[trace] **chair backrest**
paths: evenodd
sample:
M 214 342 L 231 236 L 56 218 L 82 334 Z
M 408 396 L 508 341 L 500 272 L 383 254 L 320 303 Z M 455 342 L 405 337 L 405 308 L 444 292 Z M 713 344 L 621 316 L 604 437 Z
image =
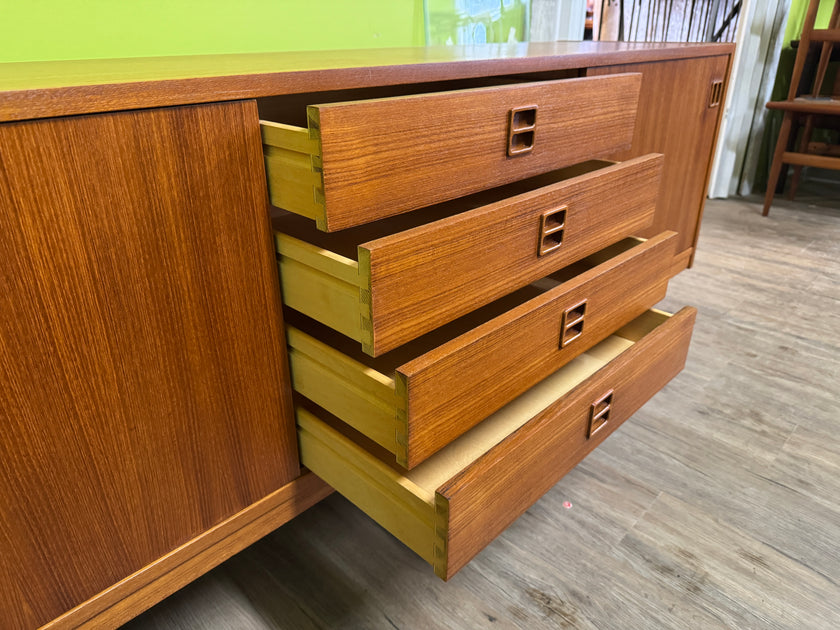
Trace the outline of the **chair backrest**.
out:
M 831 55 L 835 44 L 840 44 L 840 0 L 835 0 L 827 29 L 814 29 L 819 6 L 821 0 L 810 0 L 803 27 L 795 60 L 788 99 L 792 100 L 801 95 L 812 96 L 817 96 L 821 93 Z M 812 58 L 809 54 L 812 42 L 823 42 L 816 64 L 816 69 L 806 67 L 812 63 Z M 807 70 L 813 70 L 813 80 L 804 90 L 800 84 L 803 78 L 803 73 Z M 834 82 L 834 87 L 831 92 L 835 95 L 840 87 L 840 80 Z

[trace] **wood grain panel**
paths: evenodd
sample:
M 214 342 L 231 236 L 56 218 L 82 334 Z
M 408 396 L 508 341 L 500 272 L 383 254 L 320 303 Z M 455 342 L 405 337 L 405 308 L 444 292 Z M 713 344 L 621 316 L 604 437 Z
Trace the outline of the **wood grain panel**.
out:
M 446 530 L 446 554 L 438 558 L 435 569 L 439 576 L 449 579 L 484 547 L 681 370 L 684 365 L 696 313 L 695 309 L 687 307 L 662 324 L 583 383 L 470 465 L 438 489 L 436 499 L 437 528 Z M 607 425 L 592 438 L 586 439 L 590 405 L 609 390 L 613 390 L 612 410 Z
M 274 491 L 298 475 L 279 296 L 267 214 L 256 104 L 244 102 L 9 124 L 0 127 L 0 194 L 5 202 L 0 219 L 0 311 L 4 323 L 0 344 L 0 425 L 0 544 L 1 584 L 0 627 L 39 627 Z
M 599 443 L 683 368 L 696 311 L 687 307 L 673 317 L 660 311 L 649 311 L 541 382 L 409 472 L 387 463 L 387 453 L 332 415 L 303 400 L 296 410 L 302 462 L 433 566 L 437 575 L 447 580 Z M 614 394 L 606 425 L 589 439 L 587 430 L 590 406 L 608 390 Z
M 333 492 L 332 488 L 311 472 L 304 472 L 301 476 L 196 537 L 180 547 L 44 626 L 42 630 L 62 630 L 74 628 L 89 630 L 116 627 L 157 603 L 177 590 L 284 524 Z
M 628 148 L 632 140 L 640 78 L 634 74 L 605 77 L 573 79 L 363 101 L 317 105 L 309 107 L 310 131 L 320 135 L 326 222 L 319 221 L 319 228 L 329 231 L 339 230 L 479 191 L 575 163 L 606 156 Z M 522 106 L 538 106 L 533 150 L 520 155 L 508 156 L 509 111 Z
M 548 72 L 610 64 L 724 54 L 734 51 L 734 44 L 646 44 L 615 42 L 554 42 L 511 45 L 500 44 L 336 51 L 305 51 L 291 52 L 18 63 L 0 64 L 0 121 L 206 102 L 316 91 L 414 83 L 521 73 Z
M 695 246 L 706 195 L 716 137 L 723 106 L 710 107 L 711 83 L 717 80 L 727 81 L 730 55 L 723 54 L 719 56 L 639 64 L 634 63 L 588 69 L 587 75 L 594 76 L 639 71 L 643 75 L 636 128 L 632 148 L 612 157 L 622 159 L 654 152 L 666 154 L 655 221 L 641 236 L 651 236 L 665 230 L 673 230 L 680 234 L 677 255 Z
M 670 231 L 622 254 L 558 287 L 398 368 L 397 389 L 407 392 L 402 453 L 398 450 L 398 462 L 411 468 L 523 392 L 651 307 L 665 296 L 676 235 Z M 580 336 L 562 348 L 560 342 L 563 311 L 584 301 L 586 305 Z
M 502 201 L 360 245 L 360 269 L 370 268 L 371 315 L 373 347 L 365 350 L 375 357 L 530 282 L 541 278 L 622 238 L 644 229 L 653 218 L 662 166 L 662 155 L 651 155 L 595 171 Z M 552 253 L 538 256 L 541 213 L 567 206 L 562 246 Z
M 762 219 L 761 205 L 737 198 L 707 201 L 695 271 L 675 278 L 669 286 L 669 306 L 696 299 L 699 310 L 687 365 L 683 372 L 574 469 L 448 583 L 434 579 L 412 552 L 343 498 L 335 495 L 137 620 L 129 630 L 179 630 L 217 626 L 226 618 L 252 630 L 390 627 L 439 630 L 455 628 L 542 629 L 570 626 L 576 630 L 664 628 L 835 628 L 840 608 L 840 442 L 837 438 L 837 376 L 840 372 L 840 307 L 837 290 L 840 273 L 840 223 L 830 185 L 810 185 L 800 191 L 801 199 Z M 790 330 L 787 304 L 798 304 L 796 331 Z M 778 235 L 768 249 L 768 233 Z

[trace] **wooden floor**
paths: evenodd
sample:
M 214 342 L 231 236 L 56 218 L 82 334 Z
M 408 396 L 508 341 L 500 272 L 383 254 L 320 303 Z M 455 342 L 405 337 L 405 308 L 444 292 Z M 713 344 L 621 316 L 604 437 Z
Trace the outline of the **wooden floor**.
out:
M 342 498 L 334 495 L 126 626 L 131 629 L 486 628 L 589 628 L 631 630 L 647 628 L 745 628 L 840 629 L 840 195 L 835 187 L 833 200 L 800 204 L 777 200 L 768 219 L 759 216 L 759 204 L 734 201 L 708 202 L 695 267 L 674 280 L 663 309 L 695 304 L 699 314 L 687 366 L 683 373 L 446 585 L 435 577 L 430 568 Z

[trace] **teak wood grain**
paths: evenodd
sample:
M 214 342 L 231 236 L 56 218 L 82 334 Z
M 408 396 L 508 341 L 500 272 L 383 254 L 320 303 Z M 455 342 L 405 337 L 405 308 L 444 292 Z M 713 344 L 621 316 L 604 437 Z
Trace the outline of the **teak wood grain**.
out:
M 339 230 L 455 198 L 565 166 L 610 155 L 631 146 L 641 76 L 630 74 L 513 85 L 309 106 L 309 132 L 320 140 L 320 163 L 324 212 L 316 217 L 319 228 L 328 231 Z M 511 110 L 524 106 L 537 107 L 533 149 L 520 155 L 508 155 L 508 139 Z M 269 183 L 276 185 L 269 162 Z M 291 203 L 283 209 L 298 211 Z
M 323 326 L 289 312 L 287 318 L 293 388 L 389 451 L 392 461 L 411 469 L 553 372 L 664 298 L 670 274 L 676 234 L 667 232 L 644 243 L 629 238 L 583 262 L 497 302 L 378 359 L 366 358 L 354 345 Z M 586 299 L 585 314 L 580 336 L 561 347 L 562 314 Z
M 0 627 L 29 628 L 47 623 L 282 487 L 299 474 L 291 410 L 281 310 L 266 205 L 256 105 L 252 102 L 236 102 L 0 125 L 0 260 L 2 332 L 0 339 L 0 426 L 0 580 Z
M 472 558 L 680 371 L 684 366 L 696 313 L 695 309 L 686 307 L 647 335 L 554 405 L 550 407 L 438 489 L 436 495 L 436 528 L 446 527 L 445 564 L 436 567 L 436 573 L 448 580 Z M 590 405 L 609 390 L 613 391 L 612 408 L 607 425 L 591 438 L 587 438 Z
M 124 621 L 328 492 L 310 476 L 298 477 L 297 451 L 290 431 L 289 390 L 276 282 L 265 223 L 265 191 L 254 103 L 151 111 L 147 108 L 263 97 L 260 112 L 312 103 L 565 78 L 605 66 L 608 74 L 626 68 L 656 77 L 652 101 L 672 136 L 666 144 L 699 170 L 709 156 L 680 152 L 678 139 L 687 121 L 676 117 L 667 98 L 678 100 L 688 78 L 680 59 L 729 58 L 733 45 L 563 43 L 403 49 L 0 64 L 0 253 L 0 313 L 4 321 L 0 344 L 0 425 L 0 593 L 0 626 L 30 628 L 56 618 L 55 626 L 111 626 Z M 700 215 L 702 190 L 682 208 L 660 208 L 660 212 Z M 359 266 L 336 259 L 331 269 L 351 281 Z M 434 540 L 434 483 L 423 516 Z M 126 112 L 20 124 L 12 121 L 104 112 Z M 306 129 L 291 141 L 298 152 L 313 149 Z M 690 247 L 674 258 L 672 273 L 693 253 Z M 662 73 L 664 61 L 674 60 L 676 70 Z M 679 188 L 681 177 L 670 173 L 669 186 Z M 643 134 L 658 132 L 653 120 Z M 422 555 L 434 555 L 432 542 Z
M 494 204 L 360 245 L 360 269 L 370 268 L 370 304 L 373 356 L 382 353 L 473 310 L 478 305 L 485 304 L 645 228 L 653 221 L 662 166 L 662 155 L 650 155 L 595 171 Z M 562 246 L 547 255 L 538 256 L 541 213 L 564 206 L 566 211 Z
M 302 462 L 434 567 L 436 574 L 447 580 L 648 399 L 683 368 L 695 315 L 695 310 L 687 307 L 674 316 L 650 310 L 586 353 L 581 355 L 411 471 L 403 471 L 383 460 L 380 448 L 327 413 L 302 400 L 296 407 Z M 607 392 L 613 392 L 612 406 L 603 429 L 588 438 L 589 408 Z
M 610 166 L 595 162 L 545 175 L 403 215 L 331 234 L 317 231 L 303 219 L 289 214 L 274 219 L 285 304 L 360 342 L 365 353 L 378 357 L 413 339 L 644 228 L 652 222 L 663 156 L 651 155 Z M 543 212 L 565 207 L 565 225 L 561 247 L 547 255 L 539 256 L 540 219 Z
M 511 45 L 501 44 L 334 51 L 316 51 L 15 63 L 0 64 L 0 121 L 4 121 L 261 97 L 282 94 L 402 84 L 584 68 L 589 66 L 724 54 L 732 54 L 733 44 L 646 44 L 615 42 L 553 42 Z
M 730 62 L 729 54 L 701 58 L 638 64 L 634 63 L 588 69 L 587 76 L 601 76 L 613 73 L 642 72 L 643 76 L 635 133 L 631 150 L 611 156 L 615 159 L 625 159 L 653 152 L 662 153 L 666 156 L 654 223 L 639 236 L 651 236 L 665 230 L 676 231 L 680 236 L 676 255 L 695 247 L 712 164 L 712 157 L 723 107 Z M 710 106 L 713 81 L 724 81 L 724 93 L 719 95 L 720 105 Z
M 199 535 L 158 560 L 43 626 L 43 630 L 68 630 L 73 629 L 98 630 L 117 627 L 159 602 L 182 587 L 287 522 L 333 492 L 333 489 L 311 472 L 304 472 L 301 476 Z
M 441 448 L 530 387 L 653 306 L 665 296 L 676 237 L 673 232 L 660 235 L 643 244 L 626 251 L 511 311 L 399 367 L 396 374 L 397 392 L 404 392 L 405 410 L 397 416 L 404 419 L 404 426 L 398 423 L 398 444 L 405 443 L 405 454 L 398 450 L 397 461 L 410 468 Z M 561 348 L 560 342 L 563 312 L 586 300 L 581 335 Z

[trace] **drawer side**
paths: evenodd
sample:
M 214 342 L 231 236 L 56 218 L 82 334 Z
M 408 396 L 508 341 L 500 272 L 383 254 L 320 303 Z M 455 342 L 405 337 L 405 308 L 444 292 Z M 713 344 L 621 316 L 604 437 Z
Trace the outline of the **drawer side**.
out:
M 270 201 L 273 205 L 307 217 L 316 221 L 317 225 L 322 229 L 326 226 L 320 146 L 317 134 L 307 129 L 269 121 L 260 121 L 267 181 Z
M 441 577 L 448 580 L 471 559 L 679 372 L 684 366 L 696 313 L 695 309 L 687 307 L 659 326 L 569 394 L 547 409 L 440 487 L 436 494 L 436 529 L 445 532 L 445 549 L 435 556 L 435 571 Z M 589 418 L 594 403 L 612 391 L 608 421 L 597 433 L 588 439 Z
M 365 450 L 303 408 L 298 406 L 296 413 L 300 454 L 302 463 L 351 501 L 430 564 L 434 564 L 434 549 L 443 542 L 435 541 L 433 495 L 415 484 L 371 455 Z

